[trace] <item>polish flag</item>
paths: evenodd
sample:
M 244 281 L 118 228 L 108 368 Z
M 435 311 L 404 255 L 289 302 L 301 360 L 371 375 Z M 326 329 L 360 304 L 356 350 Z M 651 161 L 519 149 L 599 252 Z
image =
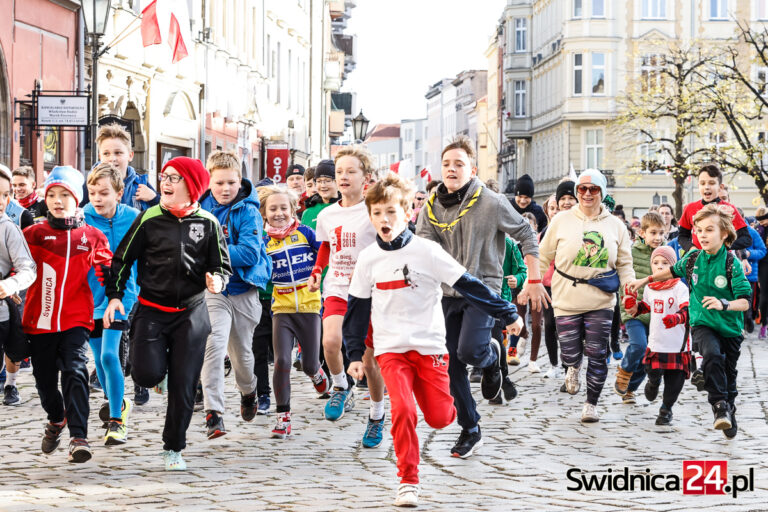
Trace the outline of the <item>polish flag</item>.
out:
M 154 0 L 142 10 L 141 28 L 142 42 L 144 47 L 165 42 L 166 40 L 172 51 L 172 62 L 176 63 L 188 55 L 188 49 L 192 43 L 191 35 L 189 29 L 190 25 L 187 7 L 185 0 Z
M 427 182 L 432 181 L 432 177 L 430 172 L 429 172 L 428 168 L 424 167 L 420 172 L 420 177 Z
M 397 174 L 398 173 L 399 173 L 400 162 L 398 162 L 390 165 L 389 170 Z

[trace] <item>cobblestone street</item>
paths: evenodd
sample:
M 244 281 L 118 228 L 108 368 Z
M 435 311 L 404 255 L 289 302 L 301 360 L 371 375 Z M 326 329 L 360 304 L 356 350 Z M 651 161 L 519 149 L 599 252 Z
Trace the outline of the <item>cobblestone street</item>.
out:
M 420 423 L 422 450 L 422 510 L 660 510 L 768 510 L 768 463 L 764 460 L 767 446 L 768 355 L 763 342 L 752 336 L 744 343 L 739 364 L 739 435 L 733 442 L 711 428 L 712 415 L 703 395 L 687 383 L 676 409 L 673 427 L 657 427 L 653 424 L 658 406 L 640 397 L 635 406 L 623 405 L 611 389 L 616 366 L 612 365 L 600 405 L 601 422 L 587 426 L 579 422 L 583 393 L 573 397 L 558 391 L 560 383 L 527 373 L 527 356 L 513 374 L 521 395 L 506 407 L 481 405 L 484 446 L 469 460 L 452 459 L 448 452 L 459 431 L 457 424 L 437 432 Z M 322 401 L 315 399 L 308 379 L 294 371 L 293 436 L 285 441 L 269 439 L 273 416 L 259 416 L 250 424 L 237 417 L 239 400 L 231 385 L 228 392 L 227 436 L 210 442 L 204 436 L 203 413 L 196 413 L 188 434 L 187 472 L 167 473 L 162 468 L 160 435 L 165 410 L 164 399 L 154 393 L 146 406 L 133 408 L 128 445 L 121 447 L 103 447 L 97 413 L 102 396 L 92 393 L 89 437 L 95 451 L 93 460 L 81 466 L 66 463 L 66 438 L 54 456 L 43 456 L 39 449 L 44 417 L 29 373 L 20 377 L 21 407 L 1 407 L 3 485 L 0 489 L 0 509 L 9 511 L 80 510 L 297 510 L 390 509 L 397 485 L 393 451 L 389 435 L 378 449 L 364 450 L 359 445 L 367 415 L 367 403 L 358 391 L 356 409 L 334 424 L 322 419 Z M 734 497 L 683 496 L 681 492 L 568 492 L 567 469 L 577 467 L 587 475 L 628 470 L 682 476 L 683 459 L 728 460 L 728 475 L 747 475 L 753 467 L 755 489 Z

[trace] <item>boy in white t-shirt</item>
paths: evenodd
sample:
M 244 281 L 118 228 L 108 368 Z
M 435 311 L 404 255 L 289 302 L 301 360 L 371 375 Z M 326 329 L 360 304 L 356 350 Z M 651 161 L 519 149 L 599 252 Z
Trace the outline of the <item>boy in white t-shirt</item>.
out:
M 643 360 L 648 378 L 644 391 L 646 398 L 650 401 L 656 400 L 663 376 L 664 382 L 663 399 L 655 425 L 669 425 L 672 419 L 672 408 L 690 374 L 690 347 L 687 329 L 689 294 L 687 286 L 678 278 L 655 282 L 646 286 L 641 302 L 636 302 L 637 292 L 624 296 L 625 310 L 634 315 L 650 313 L 648 345 Z M 672 267 L 676 261 L 676 255 L 674 249 L 668 246 L 660 246 L 651 253 L 651 265 L 652 273 L 657 273 Z
M 333 390 L 325 408 L 325 418 L 335 422 L 354 406 L 353 394 L 344 371 L 344 363 L 342 351 L 342 321 L 347 308 L 348 288 L 358 256 L 363 249 L 375 242 L 376 232 L 368 216 L 363 197 L 363 188 L 372 170 L 371 158 L 367 150 L 359 146 L 349 146 L 338 152 L 335 161 L 335 179 L 342 197 L 340 201 L 322 210 L 317 218 L 316 239 L 322 243 L 308 285 L 310 292 L 319 289 L 322 272 L 327 264 L 328 271 L 323 281 L 323 349 L 333 382 Z M 380 371 L 374 357 L 369 333 L 368 346 L 363 358 L 371 401 L 369 421 L 362 442 L 363 447 L 372 448 L 379 446 L 383 439 L 384 401 L 384 386 Z
M 418 483 L 419 444 L 416 432 L 417 416 L 414 395 L 428 425 L 438 429 L 451 425 L 456 416 L 448 372 L 448 356 L 445 343 L 446 330 L 442 309 L 442 282 L 451 286 L 473 305 L 489 315 L 502 319 L 511 333 L 518 334 L 523 325 L 514 305 L 502 299 L 471 274 L 435 242 L 414 235 L 406 228 L 412 213 L 414 187 L 398 175 L 391 174 L 367 190 L 365 203 L 377 233 L 376 242 L 359 253 L 349 289 L 349 302 L 343 325 L 343 333 L 350 361 L 348 372 L 356 379 L 363 376 L 363 353 L 369 351 L 364 342 L 370 319 L 373 325 L 374 352 L 390 396 L 392 421 L 392 433 L 400 483 L 395 506 L 415 506 L 418 501 L 419 488 Z

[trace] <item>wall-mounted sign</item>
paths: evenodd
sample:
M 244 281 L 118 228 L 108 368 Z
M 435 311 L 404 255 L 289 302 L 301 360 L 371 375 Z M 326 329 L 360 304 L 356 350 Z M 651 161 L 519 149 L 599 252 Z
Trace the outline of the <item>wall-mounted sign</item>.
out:
M 37 98 L 37 126 L 88 126 L 89 122 L 89 96 L 49 96 L 39 95 Z
M 272 144 L 267 146 L 266 157 L 266 171 L 267 177 L 271 179 L 276 183 L 280 183 L 284 181 L 286 172 L 290 157 L 290 151 L 287 144 Z

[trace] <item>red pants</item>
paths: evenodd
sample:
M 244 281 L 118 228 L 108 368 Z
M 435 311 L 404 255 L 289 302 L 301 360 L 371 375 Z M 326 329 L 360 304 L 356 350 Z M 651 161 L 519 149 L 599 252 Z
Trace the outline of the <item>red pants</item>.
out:
M 397 460 L 398 474 L 402 483 L 418 484 L 418 466 L 420 458 L 419 442 L 416 432 L 418 418 L 414 395 L 428 425 L 437 429 L 441 429 L 451 424 L 456 418 L 456 411 L 449 387 L 448 364 L 448 355 L 423 355 L 415 351 L 411 351 L 404 353 L 385 353 L 376 357 L 389 394 L 392 420 L 391 433 Z

